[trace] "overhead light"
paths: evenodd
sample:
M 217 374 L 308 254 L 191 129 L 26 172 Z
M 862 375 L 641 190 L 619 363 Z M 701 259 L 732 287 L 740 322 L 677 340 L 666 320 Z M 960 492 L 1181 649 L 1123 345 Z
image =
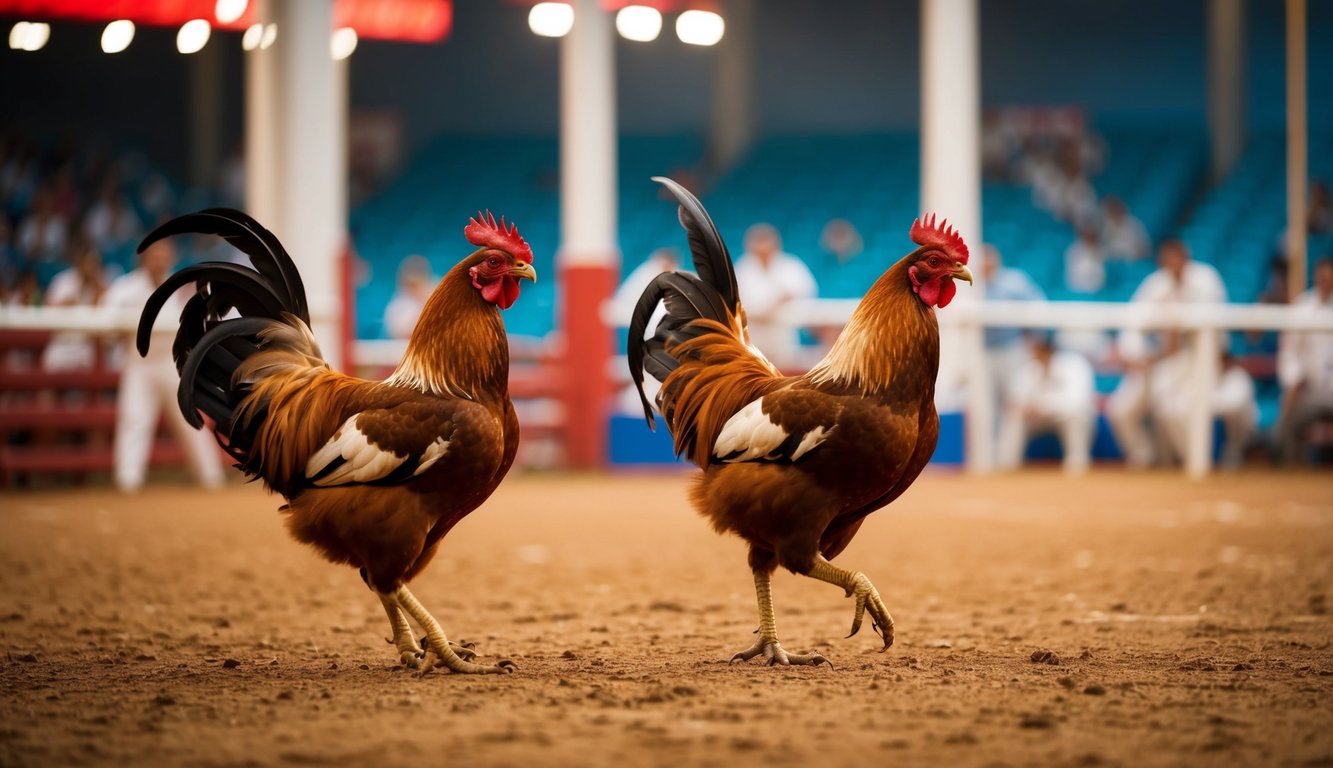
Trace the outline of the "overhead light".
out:
M 352 27 L 341 27 L 332 33 L 330 41 L 330 51 L 334 60 L 345 60 L 355 51 L 358 41 L 358 35 Z
M 259 46 L 261 50 L 267 50 L 274 44 L 277 34 L 277 27 L 275 23 L 270 23 L 264 26 L 263 34 Z
M 259 48 L 265 31 L 265 24 L 256 23 L 249 26 L 243 34 L 242 39 L 242 48 L 246 51 L 252 51 Z
M 177 49 L 182 54 L 192 54 L 201 50 L 208 42 L 211 31 L 211 26 L 208 21 L 201 19 L 195 19 L 185 23 L 180 29 L 177 36 Z
M 531 8 L 528 19 L 531 31 L 539 36 L 552 37 L 563 37 L 571 31 L 574 21 L 574 11 L 571 5 L 563 2 L 539 2 Z
M 725 29 L 725 23 L 721 16 L 710 11 L 696 10 L 688 10 L 680 14 L 676 21 L 676 32 L 678 37 L 682 42 L 693 45 L 710 46 L 717 44 L 723 36 Z
M 11 49 L 32 52 L 38 51 L 48 42 L 50 35 L 50 28 L 48 23 L 20 21 L 16 23 L 11 30 L 9 37 L 9 45 Z
M 248 6 L 248 0 L 217 0 L 215 7 L 215 17 L 220 24 L 230 24 L 240 19 L 244 14 Z
M 641 42 L 647 42 L 655 40 L 659 36 L 662 25 L 662 15 L 656 8 L 638 5 L 630 5 L 622 8 L 618 11 L 615 19 L 616 27 L 620 35 L 629 40 Z
M 109 22 L 101 35 L 101 48 L 104 53 L 112 54 L 124 51 L 132 42 L 136 32 L 135 24 L 129 20 L 122 19 Z

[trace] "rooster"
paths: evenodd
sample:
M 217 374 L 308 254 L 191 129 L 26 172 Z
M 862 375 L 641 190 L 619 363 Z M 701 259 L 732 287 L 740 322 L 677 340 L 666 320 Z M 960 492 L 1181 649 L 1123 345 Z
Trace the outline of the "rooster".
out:
M 489 497 L 512 466 L 519 439 L 519 426 L 508 392 L 509 356 L 500 309 L 508 309 L 518 297 L 520 279 L 535 280 L 531 249 L 514 227 L 485 213 L 470 220 L 463 234 L 477 249 L 448 272 L 425 304 L 400 365 L 386 381 L 369 381 L 336 372 L 324 361 L 312 333 L 303 283 L 295 265 L 275 236 L 245 214 L 229 209 L 209 209 L 170 220 L 149 234 L 139 246 L 140 252 L 162 238 L 188 233 L 219 235 L 246 254 L 256 268 L 213 261 L 178 271 L 154 293 L 143 310 L 136 342 L 141 355 L 147 353 L 154 321 L 166 300 L 181 287 L 193 284 L 195 291 L 183 310 L 172 353 L 182 376 L 177 398 L 183 414 L 197 429 L 208 425 L 241 470 L 287 500 L 282 508 L 291 534 L 333 562 L 357 567 L 365 583 L 377 594 L 390 621 L 393 642 L 405 666 L 428 671 L 438 665 L 459 673 L 508 673 L 513 663 L 478 664 L 473 650 L 452 643 L 406 585 L 428 565 L 448 531 Z M 407 617 L 416 621 L 425 634 L 419 645 Z
M 733 663 L 762 655 L 772 665 L 818 665 L 829 661 L 818 653 L 789 653 L 778 641 L 770 581 L 777 566 L 842 588 L 856 601 L 850 636 L 857 634 L 868 611 L 886 649 L 893 643 L 894 622 L 876 588 L 864 574 L 832 565 L 870 513 L 892 502 L 910 486 L 932 456 L 939 431 L 933 397 L 939 362 L 939 333 L 934 309 L 946 306 L 956 294 L 955 279 L 972 282 L 966 246 L 956 231 L 931 217 L 915 222 L 909 236 L 920 247 L 891 267 L 872 285 L 825 358 L 804 376 L 785 377 L 751 344 L 729 253 L 708 213 L 691 193 L 670 179 L 655 177 L 675 197 L 698 276 L 677 272 L 660 274 L 645 290 L 635 308 L 629 330 L 628 362 L 651 428 L 656 422 L 643 387 L 645 371 L 663 384 L 656 400 L 674 441 L 675 450 L 703 470 L 691 492 L 691 502 L 719 533 L 732 532 L 748 542 L 760 617 L 757 642 L 731 657 Z M 664 301 L 666 312 L 651 337 L 645 338 L 650 315 Z

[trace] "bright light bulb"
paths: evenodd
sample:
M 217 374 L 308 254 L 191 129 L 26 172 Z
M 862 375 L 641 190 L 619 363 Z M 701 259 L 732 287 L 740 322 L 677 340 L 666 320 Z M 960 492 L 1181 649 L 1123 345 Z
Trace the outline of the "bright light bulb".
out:
M 177 49 L 182 54 L 192 54 L 201 50 L 208 42 L 211 32 L 211 26 L 208 21 L 201 19 L 195 19 L 185 23 L 180 29 L 177 36 Z
M 48 42 L 50 34 L 49 23 L 19 21 L 15 24 L 10 33 L 9 44 L 11 49 L 32 52 L 38 51 Z
M 248 27 L 242 37 L 242 48 L 246 51 L 253 51 L 259 47 L 265 30 L 263 24 L 256 23 Z
M 358 41 L 358 35 L 352 27 L 342 27 L 332 33 L 330 41 L 330 51 L 334 60 L 343 60 L 347 58 L 355 51 Z
M 569 4 L 562 2 L 540 2 L 533 6 L 529 14 L 528 20 L 531 31 L 539 36 L 552 37 L 562 37 L 569 33 L 574 23 L 574 10 Z
M 677 18 L 676 25 L 677 36 L 682 42 L 693 45 L 706 46 L 712 46 L 719 42 L 723 36 L 725 29 L 725 23 L 721 16 L 709 11 L 689 10 L 684 12 Z
M 622 7 L 618 12 L 615 21 L 617 30 L 621 36 L 629 40 L 641 42 L 648 42 L 654 40 L 659 36 L 662 25 L 662 15 L 656 8 L 636 5 Z
M 275 23 L 265 25 L 262 38 L 259 46 L 261 50 L 268 50 L 274 43 L 277 36 L 277 27 Z
M 248 0 L 217 0 L 215 7 L 215 17 L 220 24 L 230 24 L 240 19 L 247 9 L 248 5 Z
M 101 36 L 101 47 L 104 53 L 111 54 L 118 53 L 125 50 L 131 43 L 135 35 L 136 28 L 132 21 L 123 19 L 113 21 L 107 24 Z

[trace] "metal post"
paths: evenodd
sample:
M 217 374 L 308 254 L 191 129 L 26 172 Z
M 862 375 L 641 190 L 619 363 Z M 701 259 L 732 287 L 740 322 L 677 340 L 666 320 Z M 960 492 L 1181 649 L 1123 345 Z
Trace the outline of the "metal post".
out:
M 956 226 L 974 253 L 979 253 L 982 245 L 981 218 L 979 28 L 977 0 L 922 0 L 921 90 L 922 94 L 922 172 L 921 211 L 938 213 Z M 966 401 L 966 465 L 970 471 L 984 473 L 993 469 L 993 407 L 980 326 L 971 324 L 960 332 L 946 333 L 941 337 L 940 402 L 947 403 L 961 381 Z M 965 305 L 983 298 L 981 283 L 960 289 L 955 302 Z
M 726 0 L 723 8 L 727 32 L 718 46 L 714 64 L 709 131 L 709 163 L 714 170 L 725 170 L 737 161 L 749 147 L 754 138 L 756 118 L 755 111 L 754 32 L 755 0 Z
M 1211 172 L 1214 180 L 1220 180 L 1228 174 L 1239 159 L 1244 147 L 1246 128 L 1245 114 L 1246 94 L 1244 67 L 1245 0 L 1210 0 L 1207 7 L 1208 115 L 1211 152 Z
M 1306 289 L 1307 257 L 1307 182 L 1308 166 L 1307 79 L 1306 42 L 1307 37 L 1306 0 L 1286 0 L 1287 156 L 1287 244 L 1289 295 L 1293 299 Z
M 561 42 L 561 244 L 558 256 L 562 279 L 562 327 L 565 347 L 566 381 L 565 410 L 568 464 L 580 468 L 598 468 L 605 462 L 607 419 L 613 394 L 608 369 L 613 350 L 611 331 L 600 319 L 601 305 L 613 295 L 620 259 L 617 234 L 617 144 L 614 64 L 614 35 L 611 19 L 596 0 L 574 0 L 575 18 L 572 30 Z
M 278 158 L 281 154 L 278 124 L 280 105 L 277 53 L 274 49 L 257 49 L 243 53 L 245 64 L 245 204 L 248 213 L 261 223 L 271 228 L 279 225 L 281 206 L 281 176 L 276 171 Z M 273 23 L 272 3 L 258 3 L 254 20 L 260 24 Z

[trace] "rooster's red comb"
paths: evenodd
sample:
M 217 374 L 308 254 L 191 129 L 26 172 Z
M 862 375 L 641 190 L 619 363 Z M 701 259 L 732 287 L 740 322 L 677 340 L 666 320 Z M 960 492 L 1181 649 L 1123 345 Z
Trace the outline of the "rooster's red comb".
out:
M 520 235 L 515 224 L 506 224 L 502 215 L 498 223 L 489 210 L 470 219 L 469 223 L 465 228 L 465 238 L 474 245 L 502 250 L 512 255 L 516 259 L 530 264 L 533 259 L 532 252 L 528 244 Z
M 968 262 L 969 255 L 968 248 L 956 228 L 949 226 L 945 220 L 939 219 L 933 214 L 915 220 L 910 232 L 911 240 L 921 246 L 939 248 L 949 256 L 964 264 Z

